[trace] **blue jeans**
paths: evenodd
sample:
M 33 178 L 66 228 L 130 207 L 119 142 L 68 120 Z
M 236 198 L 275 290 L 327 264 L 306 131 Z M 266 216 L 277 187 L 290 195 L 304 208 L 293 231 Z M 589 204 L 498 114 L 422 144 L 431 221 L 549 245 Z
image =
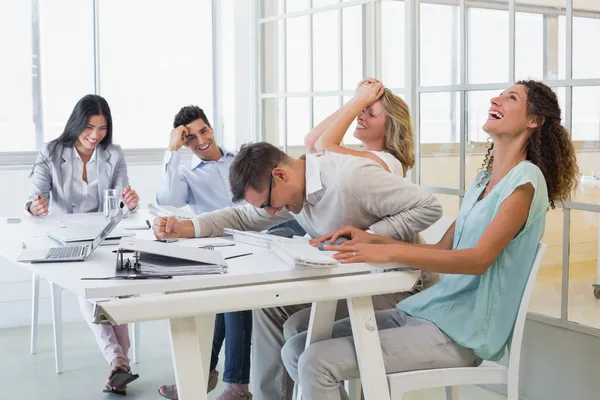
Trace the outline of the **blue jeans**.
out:
M 210 371 L 214 371 L 218 362 L 218 357 L 225 339 L 225 367 L 223 375 L 223 382 L 237 384 L 248 384 L 250 379 L 250 353 L 252 326 L 252 311 L 239 311 L 221 314 L 217 314 L 215 323 L 214 334 L 210 367 Z

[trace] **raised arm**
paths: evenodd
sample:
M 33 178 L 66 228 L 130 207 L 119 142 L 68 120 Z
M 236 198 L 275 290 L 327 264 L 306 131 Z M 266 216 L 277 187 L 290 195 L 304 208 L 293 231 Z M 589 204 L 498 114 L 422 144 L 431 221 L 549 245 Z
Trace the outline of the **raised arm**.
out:
M 377 81 L 375 82 L 365 82 L 358 87 L 355 95 L 340 111 L 338 116 L 327 128 L 315 143 L 315 150 L 318 152 L 325 150 L 343 154 L 347 154 L 359 157 L 369 158 L 378 163 L 389 173 L 389 169 L 383 160 L 376 155 L 368 151 L 356 150 L 342 146 L 341 143 L 345 134 L 352 123 L 363 110 L 371 105 L 380 98 L 385 89 L 381 83 Z
M 322 147 L 317 147 L 317 142 L 321 143 L 319 146 L 324 142 L 319 140 L 329 129 L 338 118 L 351 107 L 353 98 L 339 109 L 322 121 L 309 132 L 306 136 L 304 142 L 307 149 L 310 153 L 322 151 Z M 342 124 L 341 128 L 334 127 L 334 132 L 330 132 L 325 136 L 331 136 L 331 138 L 325 138 L 325 142 L 328 143 L 332 141 L 335 143 L 340 144 L 345 133 L 354 119 L 362 109 L 361 107 L 350 120 L 344 129 Z M 368 78 L 360 81 L 357 86 L 356 91 L 358 91 L 364 83 L 375 83 L 378 81 Z
M 171 131 L 168 148 L 165 153 L 162 165 L 160 182 L 156 197 L 157 204 L 170 205 L 177 207 L 183 207 L 190 201 L 190 192 L 187 181 L 184 176 L 180 171 L 180 154 L 179 150 L 185 145 L 184 137 L 189 133 L 185 126 L 181 125 Z

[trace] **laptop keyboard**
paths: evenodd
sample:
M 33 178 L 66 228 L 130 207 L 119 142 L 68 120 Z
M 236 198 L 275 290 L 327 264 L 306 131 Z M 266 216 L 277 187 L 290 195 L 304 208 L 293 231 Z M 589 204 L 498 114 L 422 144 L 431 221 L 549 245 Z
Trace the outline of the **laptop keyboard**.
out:
M 46 259 L 54 259 L 75 258 L 81 258 L 84 252 L 85 246 L 69 246 L 67 247 L 55 247 L 51 248 L 45 258 Z

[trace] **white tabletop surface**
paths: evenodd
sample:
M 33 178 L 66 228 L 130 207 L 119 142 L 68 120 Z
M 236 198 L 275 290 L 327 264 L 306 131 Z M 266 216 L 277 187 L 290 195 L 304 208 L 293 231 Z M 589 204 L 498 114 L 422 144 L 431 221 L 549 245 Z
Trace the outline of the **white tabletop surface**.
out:
M 82 277 L 104 277 L 113 276 L 115 271 L 116 256 L 113 252 L 115 246 L 100 246 L 85 262 L 51 263 L 34 264 L 28 263 L 19 263 L 15 261 L 22 251 L 22 244 L 26 242 L 27 248 L 55 246 L 55 242 L 45 236 L 45 231 L 75 224 L 101 225 L 105 223 L 103 217 L 97 214 L 73 214 L 67 215 L 40 217 L 23 216 L 21 223 L 7 224 L 5 219 L 1 220 L 3 224 L 0 234 L 0 255 L 16 265 L 31 271 L 48 280 L 82 297 L 89 298 L 96 298 L 207 289 L 222 287 L 306 279 L 370 273 L 382 269 L 382 265 L 356 264 L 340 265 L 334 268 L 312 269 L 294 269 L 268 250 L 263 248 L 239 243 L 232 247 L 217 248 L 226 255 L 230 253 L 252 252 L 252 255 L 227 260 L 229 268 L 227 274 L 177 277 L 172 279 L 130 280 L 81 280 Z M 124 227 L 137 221 L 152 220 L 153 216 L 143 210 L 132 214 L 122 223 Z M 139 239 L 153 239 L 152 231 L 148 230 L 133 230 Z M 179 242 L 184 245 L 199 246 L 207 239 L 191 239 Z M 419 274 L 418 270 L 405 273 L 416 280 Z

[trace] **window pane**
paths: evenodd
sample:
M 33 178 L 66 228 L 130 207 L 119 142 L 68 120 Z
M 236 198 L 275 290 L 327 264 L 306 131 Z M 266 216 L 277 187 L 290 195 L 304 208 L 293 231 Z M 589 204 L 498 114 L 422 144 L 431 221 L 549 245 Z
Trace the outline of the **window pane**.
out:
M 279 99 L 264 99 L 262 102 L 262 108 L 261 112 L 262 116 L 262 123 L 263 135 L 261 139 L 270 143 L 276 146 L 280 146 L 284 141 L 285 128 L 284 124 L 285 102 L 286 98 L 281 98 Z
M 309 107 L 310 98 L 289 97 L 287 100 L 287 144 L 290 146 L 304 146 L 304 137 L 310 130 Z
M 550 209 L 547 214 L 544 235 L 541 241 L 548 246 L 547 247 L 534 287 L 528 311 L 555 318 L 560 318 L 561 304 L 562 266 L 563 248 L 562 244 L 563 240 L 563 211 L 559 207 L 554 210 Z
M 569 279 L 568 312 L 568 320 L 582 325 L 600 328 L 600 303 L 594 295 L 594 290 L 592 285 L 600 283 L 598 256 L 599 249 L 598 244 L 598 213 L 575 210 L 571 210 L 570 217 Z M 596 180 L 595 186 L 586 189 L 594 189 L 597 203 L 600 186 Z
M 459 32 L 459 8 L 455 6 L 445 6 L 422 3 L 420 7 L 420 78 L 422 86 L 448 85 L 457 84 L 459 80 L 460 65 L 459 52 L 460 37 Z M 397 54 L 403 59 L 403 54 Z
M 515 76 L 517 80 L 524 79 L 536 79 L 540 80 L 544 78 L 544 18 L 542 14 L 522 13 L 516 13 L 515 66 Z M 559 61 L 556 52 L 558 46 L 554 45 L 555 54 L 549 54 L 549 59 Z
M 435 193 L 435 197 L 439 200 L 442 206 L 443 210 L 443 217 L 456 218 L 459 210 L 460 198 L 459 196 Z
M 508 11 L 473 8 L 468 8 L 469 29 L 468 36 L 468 83 L 508 82 L 508 74 L 509 66 L 508 62 L 509 52 Z M 498 3 L 506 4 L 508 10 L 508 2 L 504 1 Z
M 405 27 L 405 5 L 403 1 L 381 2 L 381 66 L 382 80 L 385 86 L 391 88 L 403 88 L 405 85 Z
M 599 204 L 599 199 L 598 195 L 600 188 L 599 180 L 592 175 L 600 176 L 600 158 L 598 155 L 600 148 L 600 87 L 596 86 L 590 87 L 573 87 L 572 110 L 572 139 L 577 152 L 577 160 L 580 172 L 583 177 L 580 186 L 573 196 L 573 201 L 595 204 Z
M 328 117 L 341 107 L 339 103 L 340 99 L 338 96 L 318 96 L 313 98 L 313 127 L 317 125 Z
M 362 6 L 343 8 L 343 36 L 342 34 L 343 50 L 342 54 L 343 60 L 343 69 L 342 73 L 343 79 L 343 89 L 348 90 L 354 90 L 357 84 L 363 77 L 362 63 L 363 57 L 362 40 L 363 42 L 362 33 L 363 26 L 362 21 Z
M 465 174 L 465 191 L 470 186 L 478 173 L 481 169 L 489 145 L 488 140 L 489 135 L 483 131 L 482 127 L 488 117 L 491 98 L 499 94 L 500 90 L 488 90 L 486 91 L 473 91 L 467 92 L 467 111 L 466 115 L 467 121 L 467 135 L 468 141 L 466 145 Z
M 586 78 L 600 78 L 600 41 L 595 39 L 600 38 L 600 19 L 593 18 L 573 17 L 573 78 L 581 79 Z M 593 40 L 589 39 L 596 38 Z
M 93 8 L 91 3 L 78 0 L 49 0 L 40 3 L 42 23 L 40 33 L 42 61 L 42 81 L 44 132 L 44 142 L 57 138 L 62 132 L 69 116 L 78 100 L 87 94 L 94 93 L 94 79 L 93 26 L 89 23 L 93 18 Z M 68 8 L 70 13 L 64 13 L 62 6 Z M 73 49 L 84 49 L 84 51 L 73 51 Z
M 339 2 L 338 0 L 312 0 L 312 7 L 315 8 L 330 5 L 335 4 Z M 290 0 L 288 0 L 289 3 Z M 294 1 L 296 0 L 291 0 Z
M 286 0 L 285 5 L 286 9 L 285 10 L 286 13 L 290 13 L 298 11 L 307 10 L 310 6 L 310 1 L 308 0 Z M 272 1 L 267 0 L 266 2 L 279 3 L 279 1 Z
M 256 140 L 255 129 L 246 129 L 244 134 L 238 132 L 236 128 L 236 97 L 235 63 L 236 59 L 235 54 L 235 0 L 223 0 L 222 5 L 221 26 L 220 24 L 219 33 L 222 37 L 223 71 L 222 69 L 223 85 L 222 96 L 220 100 L 222 107 L 223 122 L 222 133 L 223 140 L 222 144 L 225 149 L 233 150 L 243 143 Z
M 276 93 L 284 90 L 280 85 L 280 76 L 284 72 L 279 62 L 280 46 L 280 41 L 285 21 L 276 21 L 272 22 L 261 24 L 261 56 L 262 64 L 261 73 L 262 93 Z
M 339 45 L 339 28 L 338 11 L 333 11 L 318 13 L 313 15 L 313 67 L 314 91 L 323 91 L 339 89 L 339 54 L 340 50 Z
M 354 133 L 356 129 L 356 126 L 357 122 L 355 118 L 354 120 L 347 131 L 344 137 L 343 144 L 346 145 L 360 145 L 363 143 L 362 142 L 354 137 Z M 350 101 L 352 97 L 350 96 L 344 96 L 343 100 L 345 105 L 348 101 Z
M 183 0 L 155 3 L 139 0 L 125 2 L 114 0 L 104 0 L 99 3 L 100 37 L 100 91 L 110 104 L 113 115 L 115 142 L 125 147 L 166 147 L 174 115 L 183 105 L 198 104 L 212 121 L 213 107 L 212 103 L 213 89 L 211 50 L 212 37 L 211 30 L 211 0 Z
M 420 97 L 420 139 L 421 161 L 421 184 L 425 186 L 432 186 L 458 188 L 460 171 L 458 123 L 459 97 L 458 93 L 450 92 L 442 92 L 438 93 L 423 93 Z
M 572 139 L 575 141 L 592 141 L 597 142 L 600 138 L 600 87 L 596 86 L 588 87 L 573 87 L 572 112 Z
M 287 73 L 286 77 L 287 87 L 287 91 L 309 91 L 309 85 L 310 68 L 309 61 L 310 49 L 309 36 L 309 16 L 301 17 L 286 19 L 286 67 Z
M 275 16 L 281 13 L 283 11 L 279 9 L 279 1 L 260 1 L 260 3 L 261 13 L 262 17 L 268 17 Z M 298 0 L 297 4 L 298 3 L 302 3 L 302 0 Z
M 36 149 L 35 132 L 32 115 L 32 41 L 31 2 L 25 1 L 0 0 L 0 38 L 5 39 L 0 41 L 0 91 L 0 151 L 23 151 Z

